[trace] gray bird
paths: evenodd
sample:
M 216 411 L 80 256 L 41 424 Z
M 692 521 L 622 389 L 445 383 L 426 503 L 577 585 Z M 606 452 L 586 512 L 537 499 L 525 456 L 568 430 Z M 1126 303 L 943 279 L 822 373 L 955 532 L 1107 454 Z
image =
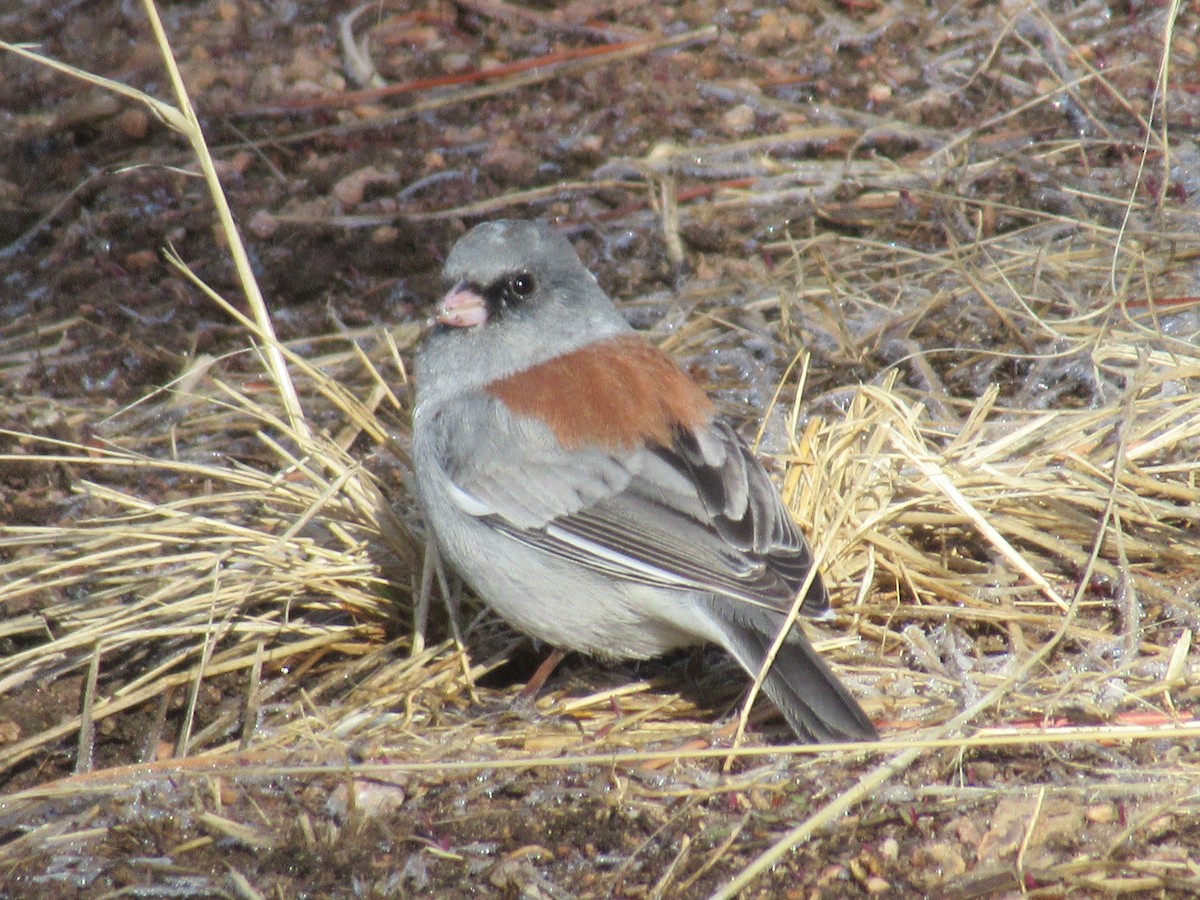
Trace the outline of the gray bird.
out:
M 443 270 L 450 289 L 437 307 L 432 330 L 417 355 L 413 453 L 419 499 L 442 554 L 478 595 L 515 628 L 553 646 L 611 658 L 645 659 L 679 647 L 709 642 L 722 646 L 749 673 L 757 673 L 812 565 L 811 551 L 761 465 L 697 384 L 673 359 L 634 332 L 562 235 L 542 223 L 511 220 L 479 224 L 453 246 Z M 796 626 L 791 631 L 763 685 L 801 741 L 875 740 L 873 723 Z M 818 616 L 830 607 L 820 575 L 813 579 L 800 609 Z

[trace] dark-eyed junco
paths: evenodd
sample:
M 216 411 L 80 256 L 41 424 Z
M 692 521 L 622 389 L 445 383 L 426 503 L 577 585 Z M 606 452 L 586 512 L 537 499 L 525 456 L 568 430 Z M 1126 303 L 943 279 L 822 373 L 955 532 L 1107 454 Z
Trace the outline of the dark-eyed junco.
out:
M 757 673 L 812 565 L 811 552 L 761 465 L 691 377 L 667 355 L 634 332 L 562 235 L 542 223 L 510 220 L 480 224 L 454 244 L 444 267 L 451 288 L 436 308 L 433 327 L 417 357 L 413 449 L 419 498 L 442 553 L 478 595 L 515 628 L 555 647 L 618 658 L 648 658 L 682 646 L 712 642 L 724 647 L 748 672 Z M 776 704 L 800 739 L 811 741 L 874 739 L 875 727 L 797 627 L 792 629 L 763 685 Z M 802 612 L 820 615 L 830 606 L 826 589 L 816 576 L 803 602 Z

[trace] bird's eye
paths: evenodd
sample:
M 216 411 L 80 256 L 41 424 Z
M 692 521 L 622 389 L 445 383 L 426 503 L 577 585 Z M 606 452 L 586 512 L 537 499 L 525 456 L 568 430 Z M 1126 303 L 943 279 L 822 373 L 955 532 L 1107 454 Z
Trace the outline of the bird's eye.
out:
M 531 274 L 527 272 L 520 272 L 511 276 L 509 283 L 509 287 L 512 293 L 518 297 L 527 297 L 534 292 L 536 285 L 535 280 Z

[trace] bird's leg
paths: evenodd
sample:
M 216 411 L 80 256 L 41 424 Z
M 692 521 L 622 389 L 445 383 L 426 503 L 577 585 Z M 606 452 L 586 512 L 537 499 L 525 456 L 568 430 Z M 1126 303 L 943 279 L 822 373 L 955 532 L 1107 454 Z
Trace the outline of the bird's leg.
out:
M 568 651 L 563 648 L 555 648 L 538 667 L 518 695 L 517 702 L 521 704 L 528 704 L 537 696 L 550 676 L 565 657 Z

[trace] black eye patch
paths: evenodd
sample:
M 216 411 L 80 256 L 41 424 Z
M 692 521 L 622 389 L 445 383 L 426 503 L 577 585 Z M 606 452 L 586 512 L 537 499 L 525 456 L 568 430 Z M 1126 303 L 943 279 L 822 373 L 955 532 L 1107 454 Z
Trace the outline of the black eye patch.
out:
M 490 313 L 500 313 L 519 305 L 536 291 L 537 283 L 533 275 L 526 271 L 519 271 L 499 278 L 482 292 Z

